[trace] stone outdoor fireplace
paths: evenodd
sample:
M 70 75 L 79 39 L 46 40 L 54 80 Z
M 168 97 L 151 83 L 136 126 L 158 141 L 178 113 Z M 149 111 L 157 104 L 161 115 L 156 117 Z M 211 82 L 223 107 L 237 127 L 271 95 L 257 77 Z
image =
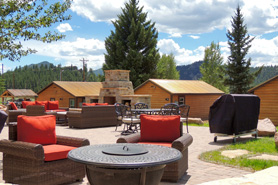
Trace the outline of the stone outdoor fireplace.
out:
M 128 70 L 105 70 L 105 80 L 106 81 L 102 82 L 103 87 L 100 90 L 100 92 L 98 98 L 98 102 L 101 103 L 107 103 L 111 104 L 118 103 L 128 104 L 132 106 L 137 103 L 140 102 L 148 104 L 150 108 L 151 106 L 151 95 L 134 95 L 134 91 L 132 82 L 129 79 L 129 75 L 130 71 Z

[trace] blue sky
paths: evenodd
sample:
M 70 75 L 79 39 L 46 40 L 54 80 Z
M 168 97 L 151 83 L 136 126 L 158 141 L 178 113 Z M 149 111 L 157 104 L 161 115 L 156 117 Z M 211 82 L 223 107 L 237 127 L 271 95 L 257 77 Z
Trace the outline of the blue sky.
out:
M 271 65 L 278 65 L 278 0 L 175 0 L 139 0 L 139 6 L 144 6 L 143 12 L 148 12 L 148 19 L 154 22 L 159 34 L 157 46 L 161 54 L 167 54 L 174 53 L 176 65 L 186 65 L 203 59 L 205 47 L 209 46 L 212 41 L 219 42 L 225 63 L 230 53 L 228 46 L 226 34 L 231 25 L 230 21 L 235 11 L 238 4 L 241 6 L 247 28 L 250 35 L 255 37 L 250 50 L 248 56 L 252 58 L 252 66 Z M 7 60 L 0 61 L 4 64 L 4 71 L 11 70 L 17 66 L 21 66 L 38 63 L 44 61 L 48 61 L 56 65 L 61 64 L 62 66 L 75 65 L 81 68 L 82 64 L 81 60 L 84 58 L 88 61 L 86 65 L 94 70 L 101 68 L 104 61 L 105 45 L 104 47 L 105 38 L 109 36 L 114 27 L 110 21 L 117 19 L 117 15 L 121 14 L 121 8 L 127 0 L 73 0 L 72 6 L 68 13 L 72 15 L 72 19 L 66 22 L 53 25 L 50 29 L 66 34 L 66 38 L 60 41 L 47 44 L 35 41 L 23 42 L 25 46 L 36 49 L 37 53 L 21 58 L 20 62 L 14 62 Z

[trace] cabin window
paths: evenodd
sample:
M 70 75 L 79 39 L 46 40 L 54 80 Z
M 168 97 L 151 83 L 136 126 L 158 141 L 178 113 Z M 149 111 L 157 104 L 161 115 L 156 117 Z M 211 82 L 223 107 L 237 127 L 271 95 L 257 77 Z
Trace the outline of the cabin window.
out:
M 185 104 L 185 97 L 183 96 L 181 97 L 180 95 L 178 104 L 180 105 Z
M 75 108 L 75 100 L 72 98 L 70 98 L 69 101 L 69 108 Z

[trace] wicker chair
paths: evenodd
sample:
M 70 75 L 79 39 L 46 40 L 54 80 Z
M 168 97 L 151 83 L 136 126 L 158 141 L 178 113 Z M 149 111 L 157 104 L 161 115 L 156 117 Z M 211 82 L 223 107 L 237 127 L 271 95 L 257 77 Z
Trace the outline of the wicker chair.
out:
M 29 105 L 27 106 L 26 107 L 26 111 L 25 115 L 28 116 L 38 116 L 45 115 L 45 109 L 44 105 Z
M 85 176 L 85 169 L 84 165 L 72 161 L 68 159 L 63 159 L 51 161 L 44 161 L 44 150 L 42 144 L 37 144 L 20 141 L 17 141 L 17 123 L 9 124 L 9 140 L 0 140 L 0 151 L 3 152 L 3 180 L 7 183 L 23 184 L 34 185 L 52 185 L 68 183 L 82 180 Z M 86 139 L 70 137 L 61 136 L 57 136 L 57 144 L 78 147 L 82 146 L 89 145 L 89 141 Z
M 182 153 L 183 157 L 179 160 L 176 162 L 171 163 L 167 165 L 166 166 L 162 177 L 162 181 L 166 181 L 177 182 L 186 172 L 188 168 L 188 149 L 189 145 L 193 142 L 193 139 L 191 135 L 187 133 L 183 134 L 180 129 L 180 137 L 179 137 L 173 141 L 168 143 L 168 146 L 170 146 L 173 148 L 177 149 Z M 141 139 L 141 134 L 144 130 L 141 129 L 141 133 L 137 133 L 126 136 L 125 136 L 118 138 L 117 143 L 140 143 Z M 147 143 L 149 142 L 142 142 L 145 144 L 156 144 L 160 145 L 161 143 L 159 142 L 153 142 Z M 180 123 L 180 128 L 183 128 L 182 127 L 182 123 Z M 152 133 L 156 131 L 157 130 L 153 130 Z M 166 143 L 164 142 L 163 142 L 164 145 Z M 154 116 L 156 115 L 151 115 Z M 142 121 L 141 124 L 143 123 Z
M 6 121 L 7 124 L 11 122 L 17 122 L 17 116 L 22 115 L 26 113 L 26 109 L 24 109 L 12 110 L 10 103 L 9 105 L 8 103 L 6 112 L 8 115 L 8 117 Z
M 83 106 L 81 112 L 75 111 L 68 111 L 67 114 L 68 120 L 68 124 L 70 128 L 74 127 L 75 128 L 90 128 L 108 126 L 116 126 L 117 124 L 117 116 L 115 111 L 115 107 L 111 105 L 101 106 L 103 105 L 99 105 L 97 106 Z

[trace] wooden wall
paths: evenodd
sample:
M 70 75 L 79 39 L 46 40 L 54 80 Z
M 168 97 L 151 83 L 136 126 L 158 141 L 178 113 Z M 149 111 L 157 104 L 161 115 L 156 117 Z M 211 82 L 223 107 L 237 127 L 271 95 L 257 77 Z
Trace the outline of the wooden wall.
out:
M 134 92 L 134 94 L 141 94 L 148 95 L 152 95 L 151 98 L 151 108 L 160 108 L 167 103 L 171 103 L 171 95 L 167 92 L 158 86 L 154 84 L 152 82 L 148 82 L 144 85 L 138 89 L 137 88 Z
M 48 100 L 48 101 L 52 98 L 54 98 L 59 101 L 59 107 L 69 107 L 69 99 L 72 98 L 76 98 L 70 94 L 66 91 L 61 88 L 55 84 L 53 84 L 51 85 L 39 94 L 37 100 L 39 101 Z
M 220 94 L 216 95 L 208 95 L 210 94 L 204 95 L 198 95 L 200 94 L 192 95 L 184 94 L 185 100 L 185 104 L 190 105 L 190 109 L 189 116 L 195 118 L 200 118 L 204 120 L 207 120 L 209 115 L 209 110 L 210 106 L 214 103 L 215 100 L 221 96 Z M 151 82 L 148 82 L 138 89 L 135 90 L 135 94 L 147 94 L 152 95 L 151 100 L 152 109 L 153 108 L 161 108 L 164 104 L 174 102 L 172 103 L 178 102 L 178 97 L 182 95 L 172 95 L 167 92 L 163 89 L 159 87 Z M 170 100 L 165 100 L 167 98 Z
M 200 118 L 203 120 L 208 120 L 210 107 L 215 101 L 215 100 L 221 96 L 222 95 L 186 95 L 185 100 L 186 103 L 184 103 L 190 106 L 189 118 L 190 117 L 196 118 Z
M 259 119 L 263 119 L 268 118 L 274 123 L 274 125 L 278 126 L 278 78 L 275 79 L 263 85 L 257 89 L 255 89 L 254 94 L 258 96 L 260 99 L 260 114 Z

